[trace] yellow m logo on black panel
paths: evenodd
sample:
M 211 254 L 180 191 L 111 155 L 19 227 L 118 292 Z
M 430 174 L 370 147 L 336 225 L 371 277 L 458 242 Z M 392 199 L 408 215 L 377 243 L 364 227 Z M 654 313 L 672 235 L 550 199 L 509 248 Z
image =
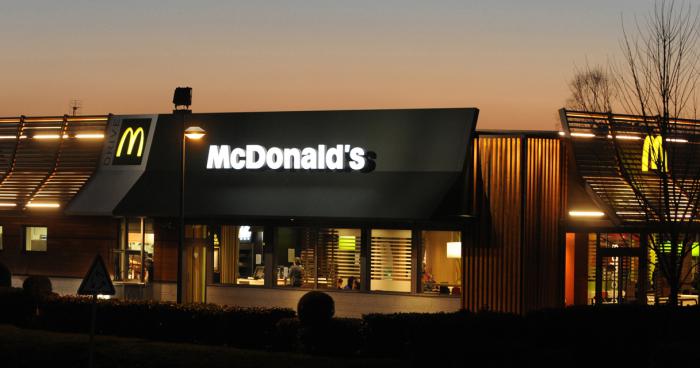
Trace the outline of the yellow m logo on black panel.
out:
M 138 127 L 135 131 L 132 127 L 128 127 L 122 134 L 119 142 L 115 156 L 117 157 L 121 157 L 123 153 L 124 143 L 128 140 L 128 144 L 126 152 L 126 155 L 132 155 L 135 144 L 138 139 L 138 149 L 136 153 L 136 157 L 142 157 L 143 152 L 145 137 L 144 131 L 142 127 Z
M 140 165 L 143 157 L 147 151 L 149 128 L 150 130 L 151 119 L 123 119 L 120 130 L 117 136 L 116 145 L 113 156 L 112 165 Z

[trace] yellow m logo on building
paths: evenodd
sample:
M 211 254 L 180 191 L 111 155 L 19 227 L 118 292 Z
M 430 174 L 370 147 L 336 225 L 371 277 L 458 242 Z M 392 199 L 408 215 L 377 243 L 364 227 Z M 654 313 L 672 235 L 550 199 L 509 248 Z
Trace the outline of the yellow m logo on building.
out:
M 648 135 L 644 141 L 642 153 L 642 171 L 646 173 L 649 169 L 656 170 L 660 164 L 663 165 L 663 170 L 668 172 L 668 164 L 667 155 L 663 147 L 663 139 L 661 135 L 652 136 Z
M 123 133 L 120 139 L 115 156 L 117 157 L 121 157 L 123 149 L 124 144 L 128 137 L 128 145 L 126 151 L 126 155 L 132 155 L 133 150 L 137 140 L 139 141 L 138 149 L 136 152 L 136 157 L 141 157 L 143 152 L 145 137 L 144 131 L 142 127 L 138 127 L 135 131 L 132 127 L 128 127 Z

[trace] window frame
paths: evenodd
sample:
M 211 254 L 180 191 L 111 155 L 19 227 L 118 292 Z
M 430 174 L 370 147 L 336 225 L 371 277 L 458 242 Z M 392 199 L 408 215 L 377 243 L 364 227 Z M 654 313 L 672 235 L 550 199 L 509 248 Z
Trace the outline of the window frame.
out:
M 32 253 L 37 254 L 48 253 L 49 249 L 48 244 L 49 246 L 48 225 L 38 224 L 26 224 L 21 226 L 22 230 L 21 238 L 22 244 L 22 251 L 25 253 Z M 35 250 L 27 249 L 27 230 L 31 228 L 46 228 L 46 250 Z

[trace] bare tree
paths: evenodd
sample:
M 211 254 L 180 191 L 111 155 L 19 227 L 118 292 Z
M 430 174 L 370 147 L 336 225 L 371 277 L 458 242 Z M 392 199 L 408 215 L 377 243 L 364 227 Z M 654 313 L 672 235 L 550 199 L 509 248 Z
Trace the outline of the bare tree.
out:
M 566 105 L 567 109 L 580 111 L 601 112 L 608 112 L 612 110 L 611 102 L 614 96 L 614 83 L 605 68 L 600 65 L 590 66 L 587 62 L 583 69 L 576 68 L 574 71 L 574 77 L 569 83 L 570 97 L 567 101 Z
M 682 120 L 683 117 L 695 117 L 697 108 L 695 95 L 698 79 L 697 42 L 700 29 L 697 12 L 688 2 L 678 3 L 672 0 L 658 0 L 650 14 L 642 21 L 636 21 L 632 32 L 623 24 L 623 36 L 621 42 L 623 62 L 613 67 L 615 77 L 614 82 L 620 106 L 628 113 L 641 117 L 634 127 L 610 123 L 608 134 L 614 144 L 620 174 L 633 190 L 635 199 L 645 218 L 650 233 L 648 245 L 656 255 L 656 268 L 669 285 L 669 304 L 677 305 L 681 286 L 691 272 L 684 273 L 684 266 L 694 244 L 698 239 L 698 221 L 700 217 L 700 165 L 694 162 L 700 154 L 700 128 L 697 123 Z M 645 134 L 641 160 L 648 160 L 647 165 L 640 167 L 639 162 L 629 158 L 629 145 L 624 140 L 630 129 Z

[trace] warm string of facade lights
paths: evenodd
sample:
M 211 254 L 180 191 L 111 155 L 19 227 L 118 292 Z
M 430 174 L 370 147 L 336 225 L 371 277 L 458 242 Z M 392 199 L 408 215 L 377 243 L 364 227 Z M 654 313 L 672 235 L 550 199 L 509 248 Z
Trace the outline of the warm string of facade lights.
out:
M 104 130 L 100 127 L 110 119 L 106 116 L 69 116 L 65 115 L 61 117 L 28 117 L 0 118 L 0 128 L 4 131 L 0 135 L 0 142 L 6 142 L 12 140 L 36 140 L 38 145 L 42 141 L 48 142 L 68 139 L 87 140 L 103 140 L 105 136 Z M 25 209 L 40 210 L 49 210 L 61 208 L 61 201 L 38 200 L 34 198 L 28 197 L 28 202 L 21 201 L 19 195 L 0 199 L 0 209 L 12 210 L 21 206 Z
M 594 133 L 578 132 L 573 132 L 569 134 L 570 137 L 579 138 L 595 138 L 597 137 Z M 621 140 L 642 140 L 643 138 L 639 136 L 622 134 L 623 135 L 618 135 L 614 136 L 614 138 Z M 680 138 L 666 138 L 664 139 L 666 142 L 677 143 L 689 143 L 688 139 Z M 559 135 L 562 136 L 566 136 L 566 133 L 560 130 Z M 613 136 L 608 134 L 606 138 L 613 140 Z

